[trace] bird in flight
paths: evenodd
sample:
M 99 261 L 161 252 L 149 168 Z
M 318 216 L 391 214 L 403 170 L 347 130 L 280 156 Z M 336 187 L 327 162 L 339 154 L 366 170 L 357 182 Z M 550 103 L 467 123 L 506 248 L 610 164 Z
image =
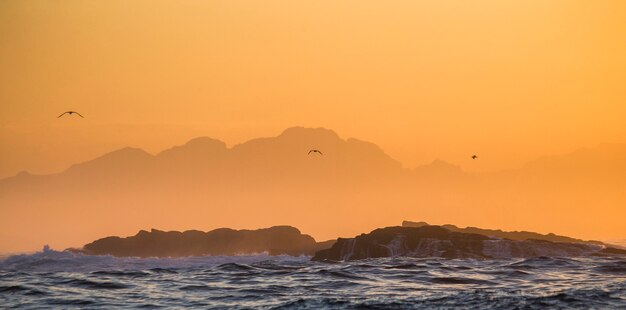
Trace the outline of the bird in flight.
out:
M 316 149 L 313 149 L 309 151 L 308 154 L 310 155 L 312 153 L 320 153 L 318 154 L 322 155 L 324 154 L 320 151 Z
M 76 114 L 82 118 L 84 118 L 81 114 L 75 111 L 67 111 L 63 113 L 56 118 L 59 118 L 63 116 L 63 115 L 67 114 L 71 116 L 72 114 Z
M 475 160 L 479 157 L 477 155 L 473 155 L 471 158 L 474 160 Z

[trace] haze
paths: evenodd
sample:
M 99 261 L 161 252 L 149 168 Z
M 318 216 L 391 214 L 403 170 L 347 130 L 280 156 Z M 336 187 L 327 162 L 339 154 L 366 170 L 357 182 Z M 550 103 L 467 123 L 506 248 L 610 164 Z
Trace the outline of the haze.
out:
M 373 142 L 404 167 L 411 169 L 440 159 L 460 166 L 463 171 L 491 176 L 514 171 L 543 156 L 569 154 L 584 147 L 614 154 L 610 163 L 621 166 L 621 144 L 626 143 L 626 56 L 626 2 L 622 1 L 240 1 L 52 1 L 8 0 L 0 2 L 0 178 L 8 178 L 22 171 L 39 174 L 58 173 L 75 164 L 127 146 L 137 147 L 154 154 L 202 135 L 221 140 L 231 147 L 257 137 L 274 137 L 293 126 L 330 128 L 342 136 Z M 205 224 L 195 220 L 187 222 L 182 214 L 168 227 L 164 217 L 108 230 L 103 226 L 89 231 L 84 239 L 112 233 L 133 233 L 139 228 L 205 229 L 232 224 L 247 229 L 276 224 L 295 225 L 318 239 L 357 233 L 380 224 L 399 224 L 400 220 L 425 220 L 429 222 L 557 232 L 583 238 L 623 238 L 626 233 L 615 218 L 624 218 L 622 186 L 625 175 L 617 168 L 601 190 L 594 187 L 584 203 L 556 199 L 576 192 L 576 187 L 556 187 L 560 195 L 546 189 L 543 197 L 535 192 L 527 203 L 558 204 L 550 217 L 535 223 L 530 215 L 508 222 L 499 217 L 512 205 L 514 212 L 528 206 L 503 195 L 485 210 L 501 206 L 500 216 L 476 216 L 477 222 L 457 222 L 445 216 L 462 207 L 463 200 L 456 200 L 434 216 L 422 218 L 418 211 L 403 213 L 340 230 L 339 222 L 322 227 L 305 223 L 247 220 Z M 569 203 L 577 203 L 568 225 L 551 226 Z M 335 193 L 357 213 L 359 204 L 335 192 L 326 199 L 330 211 Z M 69 233 L 59 234 L 62 246 L 77 246 L 83 239 L 66 239 Z M 86 119 L 56 116 L 69 109 L 80 111 Z M 580 232 L 579 228 L 591 216 L 595 224 Z M 482 194 L 468 205 L 477 206 L 489 195 Z M 604 206 L 600 218 L 593 212 L 595 204 Z M 28 250 L 42 240 L 28 239 Z M 19 244 L 3 249 L 24 250 Z M 1 215 L 6 219 L 9 211 L 6 204 Z M 183 213 L 192 217 L 195 206 Z M 18 215 L 26 223 L 29 213 Z M 479 154 L 479 160 L 471 161 L 470 155 Z
M 622 1 L 213 1 L 9 1 L 0 2 L 0 177 L 11 176 L 22 170 L 48 174 L 122 146 L 137 146 L 154 153 L 202 134 L 235 144 L 260 136 L 272 136 L 291 126 L 327 127 L 348 136 L 375 142 L 408 168 L 442 158 L 472 171 L 491 171 L 516 167 L 538 156 L 563 153 L 604 142 L 626 142 L 626 93 L 623 88 L 626 73 L 626 4 Z M 89 118 L 82 122 L 54 119 L 62 110 L 79 110 Z M 480 153 L 485 160 L 477 163 L 466 160 L 469 154 Z

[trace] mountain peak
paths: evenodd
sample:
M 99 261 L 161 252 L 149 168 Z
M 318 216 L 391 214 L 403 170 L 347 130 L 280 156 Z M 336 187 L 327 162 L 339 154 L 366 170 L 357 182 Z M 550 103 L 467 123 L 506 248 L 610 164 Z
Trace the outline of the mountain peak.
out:
M 92 170 L 95 172 L 100 172 L 104 173 L 107 171 L 131 169 L 137 165 L 142 166 L 153 158 L 153 156 L 142 149 L 130 147 L 126 147 L 111 152 L 89 161 L 73 165 L 67 171 L 79 171 Z
M 428 173 L 436 173 L 440 172 L 449 173 L 459 173 L 457 174 L 464 173 L 460 166 L 452 164 L 440 159 L 436 159 L 428 164 L 419 166 L 413 169 L 415 172 Z
M 220 140 L 215 139 L 208 137 L 204 136 L 202 137 L 197 137 L 192 139 L 187 142 L 184 146 L 208 145 L 215 145 L 222 146 L 226 147 L 226 143 Z
M 120 149 L 110 152 L 90 161 L 78 165 L 86 164 L 90 162 L 101 161 L 111 161 L 124 160 L 145 159 L 153 156 L 142 149 L 131 147 L 125 147 Z
M 14 176 L 16 177 L 28 177 L 32 175 L 32 174 L 27 171 L 21 171 Z
M 157 157 L 161 158 L 182 157 L 193 156 L 194 154 L 202 156 L 209 156 L 213 154 L 220 153 L 227 151 L 226 144 L 222 141 L 214 139 L 207 137 L 198 137 L 188 141 L 188 142 L 183 145 L 175 146 L 171 148 L 165 150 L 158 154 Z
M 301 127 L 297 126 L 299 127 L 294 127 L 288 128 L 281 133 L 278 137 L 285 137 L 292 138 L 290 137 L 299 138 L 314 138 L 328 140 L 336 140 L 340 139 L 337 133 L 332 130 L 321 127 L 313 128 Z
M 134 156 L 139 157 L 152 156 L 144 150 L 139 148 L 129 147 L 125 147 L 118 149 L 103 155 L 98 158 L 110 158 L 128 156 Z

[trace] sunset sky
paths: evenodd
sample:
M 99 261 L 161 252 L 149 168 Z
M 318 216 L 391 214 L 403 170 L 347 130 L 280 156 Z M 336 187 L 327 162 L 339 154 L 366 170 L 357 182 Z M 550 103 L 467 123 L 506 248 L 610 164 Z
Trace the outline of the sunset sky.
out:
M 563 153 L 605 142 L 626 143 L 626 1 L 367 1 L 52 1 L 8 0 L 0 2 L 0 179 L 25 170 L 35 173 L 52 173 L 123 146 L 136 146 L 153 153 L 198 136 L 208 136 L 225 141 L 230 146 L 258 136 L 275 136 L 289 126 L 329 127 L 343 136 L 372 141 L 409 168 L 440 158 L 458 164 L 468 171 L 490 171 L 514 168 L 542 155 Z M 69 108 L 85 114 L 85 119 L 55 117 Z M 482 156 L 478 163 L 468 159 L 473 152 Z
M 0 0 L 0 180 L 24 171 L 48 175 L 130 145 L 154 154 L 202 135 L 221 140 L 231 147 L 257 137 L 276 137 L 229 152 L 231 166 L 214 168 L 194 180 L 163 172 L 164 180 L 133 172 L 136 164 L 148 159 L 139 151 L 127 150 L 90 166 L 80 167 L 57 179 L 18 177 L 1 184 L 0 193 L 0 252 L 33 250 L 48 242 L 56 248 L 78 246 L 105 235 L 132 235 L 140 229 L 207 230 L 219 227 L 255 228 L 281 224 L 293 225 L 321 240 L 353 235 L 406 220 L 424 220 L 431 223 L 559 233 L 581 238 L 624 238 L 626 111 L 626 1 L 505 1 L 368 1 L 246 1 L 232 0 L 216 1 L 60 1 Z M 440 159 L 459 166 L 478 180 L 456 179 L 455 168 L 439 162 L 406 178 L 382 177 L 394 163 L 373 145 L 344 139 L 352 137 L 374 143 L 408 169 Z M 339 153 L 316 166 L 296 155 L 310 146 L 299 138 L 309 135 Z M 532 164 L 519 175 L 512 171 L 542 156 L 568 154 L 585 146 L 596 149 Z M 281 132 L 292 126 L 323 127 L 334 131 L 296 129 L 281 137 Z M 346 183 L 327 184 L 326 177 L 343 176 Z M 67 110 L 77 110 L 86 117 L 57 116 Z M 207 159 L 182 159 L 183 163 L 202 166 Z M 263 190 L 254 182 L 243 185 L 239 180 L 263 180 Z M 381 183 L 366 188 L 368 178 Z M 298 187 L 301 178 L 313 183 Z M 280 166 L 284 173 L 271 170 Z

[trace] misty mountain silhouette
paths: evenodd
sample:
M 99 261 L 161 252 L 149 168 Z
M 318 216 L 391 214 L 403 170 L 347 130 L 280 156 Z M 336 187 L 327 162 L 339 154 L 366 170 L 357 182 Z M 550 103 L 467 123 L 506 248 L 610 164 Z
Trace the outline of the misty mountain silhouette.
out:
M 86 175 L 98 177 L 107 174 L 124 174 L 148 170 L 153 162 L 154 157 L 150 154 L 141 149 L 135 148 L 127 147 L 109 153 L 90 161 L 74 165 L 65 171 L 64 174 L 85 177 Z
M 622 145 L 603 145 L 563 155 L 542 158 L 516 170 L 482 174 L 468 174 L 456 166 L 440 160 L 412 169 L 404 168 L 375 144 L 350 138 L 345 140 L 329 129 L 293 127 L 275 137 L 259 138 L 228 148 L 224 142 L 203 136 L 153 155 L 137 148 L 124 148 L 73 166 L 60 173 L 48 175 L 21 174 L 0 181 L 0 251 L 19 251 L 36 249 L 46 242 L 59 249 L 83 244 L 102 235 L 128 235 L 147 227 L 158 227 L 169 230 L 210 229 L 217 227 L 269 227 L 278 222 L 292 224 L 322 239 L 347 236 L 396 223 L 405 218 L 421 218 L 435 222 L 453 222 L 514 230 L 522 227 L 536 231 L 550 230 L 565 235 L 597 239 L 606 236 L 619 239 L 625 234 L 623 221 L 615 216 L 626 203 L 626 147 Z M 324 156 L 307 156 L 311 147 L 323 150 Z
M 337 177 L 344 173 L 355 173 L 360 174 L 376 172 L 378 174 L 399 173 L 403 171 L 401 164 L 390 157 L 374 144 L 354 139 L 342 140 L 335 132 L 322 128 L 311 129 L 299 127 L 286 129 L 280 136 L 269 138 L 260 138 L 236 145 L 229 149 L 224 142 L 206 137 L 195 138 L 183 145 L 173 147 L 153 155 L 139 149 L 127 147 L 104 155 L 93 160 L 73 166 L 63 173 L 92 175 L 100 173 L 105 174 L 117 173 L 122 174 L 147 170 L 154 172 L 170 171 L 176 169 L 200 170 L 211 167 L 217 169 L 243 172 L 247 174 L 251 172 L 270 172 L 277 174 L 285 172 L 298 173 L 304 177 L 313 174 L 330 174 Z M 306 155 L 312 144 L 329 151 L 329 155 L 322 160 L 313 162 Z
M 176 146 L 161 152 L 157 155 L 157 159 L 167 162 L 184 162 L 193 163 L 205 161 L 221 160 L 228 150 L 224 142 L 206 137 L 200 137 L 191 140 L 181 146 Z
M 583 148 L 568 154 L 557 156 L 546 156 L 530 162 L 526 164 L 522 170 L 521 174 L 528 177 L 543 178 L 560 181 L 557 177 L 565 178 L 573 182 L 579 182 L 594 183 L 599 181 L 617 185 L 622 185 L 626 183 L 626 145 L 622 144 L 602 144 L 595 148 Z

